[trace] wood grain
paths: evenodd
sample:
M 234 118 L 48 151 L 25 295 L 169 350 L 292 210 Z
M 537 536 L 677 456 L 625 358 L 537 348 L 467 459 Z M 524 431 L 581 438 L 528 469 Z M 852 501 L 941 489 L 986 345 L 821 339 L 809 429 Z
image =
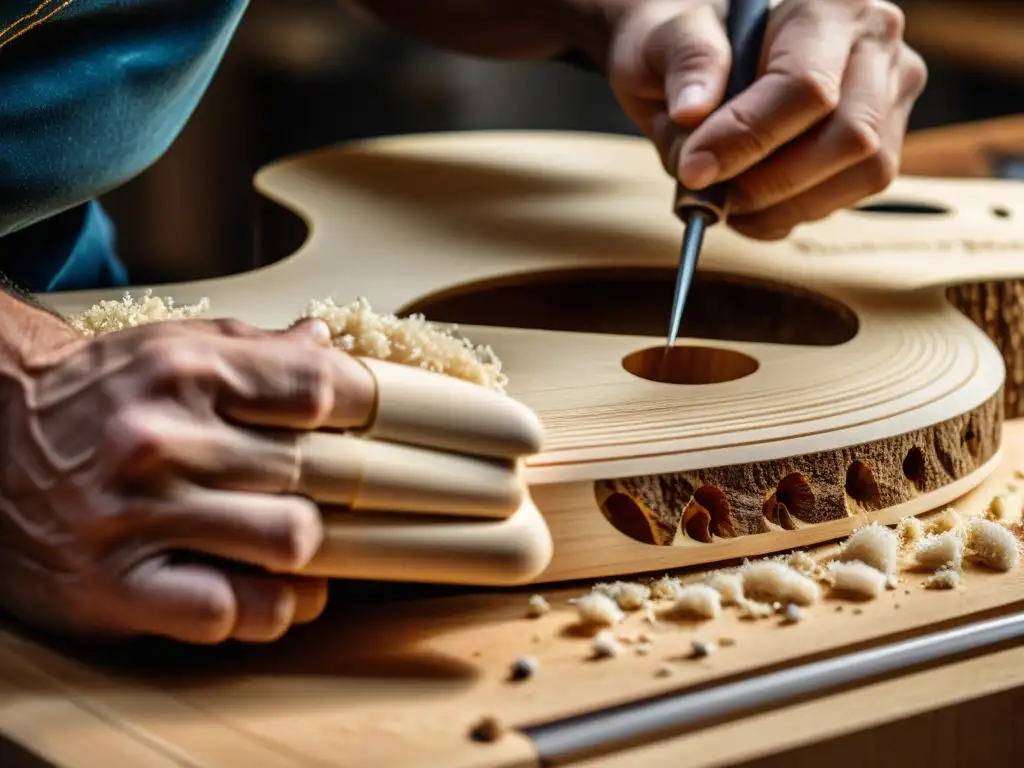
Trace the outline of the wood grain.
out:
M 607 662 L 590 661 L 589 637 L 574 630 L 573 610 L 565 601 L 587 587 L 545 591 L 554 611 L 536 621 L 525 618 L 526 595 L 521 591 L 416 599 L 347 601 L 339 589 L 325 618 L 271 646 L 197 649 L 141 643 L 100 652 L 48 647 L 8 631 L 0 637 L 1 679 L 18 683 L 0 711 L 7 737 L 23 739 L 62 768 L 91 768 L 97 764 L 59 750 L 69 734 L 68 708 L 72 703 L 84 733 L 108 729 L 188 765 L 323 766 L 513 766 L 537 764 L 529 744 L 515 729 L 764 670 L 989 613 L 1024 608 L 1024 571 L 995 574 L 969 568 L 958 591 L 947 593 L 922 590 L 923 575 L 905 574 L 905 583 L 871 603 L 861 605 L 830 599 L 810 609 L 803 623 L 782 627 L 776 621 L 745 622 L 730 613 L 709 624 L 666 624 L 654 631 L 633 615 L 620 632 L 650 631 L 655 639 L 649 656 L 626 655 Z M 1021 672 L 989 665 L 965 687 L 962 665 L 916 674 L 924 689 L 911 685 L 902 697 L 896 680 L 790 709 L 800 715 L 785 728 L 782 714 L 765 713 L 691 736 L 696 750 L 676 751 L 683 765 L 729 765 L 933 709 L 1019 685 Z M 1023 490 L 1009 491 L 1024 463 L 1024 422 L 1007 423 L 1002 464 L 983 485 L 956 504 L 964 514 L 981 514 L 994 493 L 1007 493 L 1011 508 L 1018 509 Z M 495 715 L 512 733 L 491 745 L 474 744 L 467 733 L 484 715 Z M 736 643 L 701 661 L 687 661 L 689 642 L 696 635 L 711 639 L 729 637 Z M 521 685 L 507 682 L 509 664 L 522 653 L 538 657 L 538 675 Z M 89 735 L 95 756 L 116 764 L 137 747 Z M 655 677 L 655 670 L 667 662 L 675 671 L 670 678 Z M 823 560 L 836 550 L 831 545 L 811 551 Z M 734 737 L 749 730 L 749 740 Z
M 864 515 L 899 515 L 933 509 L 982 479 L 996 450 L 1002 412 L 993 406 L 1005 376 L 1002 358 L 981 331 L 943 298 L 948 285 L 1021 276 L 1023 243 L 990 214 L 994 203 L 1024 210 L 1024 190 L 1010 184 L 902 179 L 872 204 L 803 228 L 785 243 L 754 243 L 722 227 L 708 234 L 694 303 L 684 319 L 690 334 L 677 349 L 688 384 L 651 381 L 644 365 L 661 346 L 682 227 L 671 212 L 672 183 L 643 139 L 587 134 L 486 132 L 377 140 L 322 150 L 275 163 L 258 174 L 258 190 L 306 221 L 310 234 L 296 253 L 268 267 L 238 276 L 159 288 L 182 303 L 209 296 L 214 312 L 270 327 L 291 323 L 309 299 L 329 293 L 350 299 L 367 295 L 378 311 L 424 311 L 437 320 L 457 322 L 468 337 L 496 349 L 511 379 L 510 393 L 541 416 L 546 431 L 544 449 L 526 460 L 526 479 L 554 538 L 555 562 L 542 578 L 606 574 L 613 560 L 595 563 L 586 553 L 621 552 L 626 541 L 632 566 L 656 569 L 761 553 L 847 534 Z M 660 501 L 621 532 L 601 512 L 597 497 L 609 483 L 636 506 L 656 488 Z M 110 294 L 94 292 L 54 296 L 57 308 L 71 312 Z M 921 489 L 905 477 L 901 466 L 913 448 L 920 448 Z M 908 201 L 939 211 L 924 220 L 900 208 Z M 793 502 L 802 475 L 816 501 Z M 583 561 L 566 562 L 566 553 L 584 553 Z
M 921 131 L 907 137 L 903 151 L 902 168 L 903 173 L 921 176 L 969 177 L 980 178 L 992 176 L 995 172 L 994 164 L 997 156 L 1024 157 L 1024 117 L 1012 116 L 1006 118 Z M 947 292 L 950 301 L 986 333 L 999 348 L 1006 366 L 1007 380 L 1004 389 L 1004 405 L 1007 418 L 1019 418 L 1024 412 L 1024 282 L 1013 280 L 950 287 Z M 997 205 L 992 209 L 996 217 L 1014 216 L 1008 208 Z

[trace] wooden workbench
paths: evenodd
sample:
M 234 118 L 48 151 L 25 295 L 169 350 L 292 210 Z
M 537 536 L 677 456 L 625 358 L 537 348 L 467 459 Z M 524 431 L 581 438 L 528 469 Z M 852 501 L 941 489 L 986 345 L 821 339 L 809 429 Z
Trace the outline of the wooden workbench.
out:
M 991 615 L 1020 610 L 1024 602 L 1024 568 L 1000 575 L 971 568 L 955 592 L 926 591 L 921 574 L 907 574 L 899 587 L 862 606 L 831 599 L 809 609 L 803 622 L 785 627 L 776 620 L 742 621 L 732 612 L 702 626 L 670 624 L 647 629 L 654 637 L 649 656 L 628 653 L 611 660 L 591 660 L 589 639 L 577 630 L 568 597 L 580 594 L 581 586 L 544 592 L 554 609 L 539 620 L 525 618 L 525 593 L 468 594 L 396 601 L 381 599 L 346 600 L 339 592 L 326 618 L 268 647 L 175 648 L 159 643 L 137 644 L 93 654 L 57 650 L 9 631 L 0 636 L 0 733 L 44 762 L 0 760 L 4 766 L 51 765 L 73 768 L 176 766 L 495 766 L 540 766 L 532 742 L 518 729 L 735 678 L 746 679 L 764 672 Z M 788 764 L 855 766 L 872 755 L 905 766 L 1006 765 L 1023 756 L 1024 644 L 998 649 L 790 704 L 769 712 L 748 714 L 687 734 L 590 758 L 586 766 L 716 766 L 772 763 L 783 754 Z M 1001 466 L 983 486 L 956 504 L 963 513 L 980 514 L 995 492 L 1006 493 L 1015 512 L 1024 497 L 1024 421 L 1008 424 Z M 484 715 L 492 715 L 511 730 L 494 744 L 473 743 L 468 732 Z M 541 666 L 533 679 L 513 684 L 507 678 L 510 663 L 520 654 L 536 656 Z M 734 642 L 701 661 L 687 658 L 695 635 Z M 644 618 L 634 614 L 619 632 L 645 631 Z M 667 678 L 655 674 L 665 664 L 673 671 Z
M 924 591 L 922 575 L 908 574 L 898 588 L 863 606 L 829 600 L 809 610 L 803 623 L 782 627 L 777 621 L 743 622 L 731 611 L 710 624 L 645 626 L 641 616 L 631 616 L 622 632 L 651 631 L 651 653 L 593 662 L 588 638 L 577 630 L 567 600 L 590 587 L 582 584 L 542 590 L 555 610 L 538 620 L 525 618 L 527 591 L 410 595 L 337 586 L 326 617 L 269 647 L 180 648 L 161 643 L 137 643 L 90 652 L 33 639 L 11 627 L 0 632 L 0 750 L 0 766 L 82 768 L 351 766 L 355 767 L 506 768 L 542 765 L 529 729 L 586 713 L 755 677 L 817 658 L 835 658 L 856 649 L 1024 609 L 1024 568 L 1004 575 L 968 569 L 960 588 L 952 592 Z M 637 745 L 623 744 L 574 763 L 589 768 L 667 766 L 860 766 L 871 759 L 903 768 L 1024 765 L 1024 645 L 1004 644 L 988 650 L 734 717 Z M 1024 420 L 1007 423 L 1001 466 L 983 486 L 956 504 L 963 511 L 979 514 L 994 493 L 1008 493 L 1014 515 L 1024 499 Z M 493 716 L 508 729 L 497 742 L 482 745 L 468 738 L 471 728 L 484 716 Z M 517 684 L 507 680 L 508 665 L 519 655 L 535 655 L 541 666 L 534 678 Z M 686 658 L 693 637 L 733 641 L 702 661 Z

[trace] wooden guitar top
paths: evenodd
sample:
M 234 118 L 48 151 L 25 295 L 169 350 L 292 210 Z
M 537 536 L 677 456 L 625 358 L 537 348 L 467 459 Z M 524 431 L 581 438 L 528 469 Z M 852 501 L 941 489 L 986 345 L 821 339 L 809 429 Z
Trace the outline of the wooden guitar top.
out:
M 717 546 L 733 536 L 766 533 L 756 544 L 728 547 L 732 556 L 784 546 L 783 530 L 901 507 L 901 513 L 931 508 L 979 483 L 998 458 L 1004 366 L 999 351 L 979 329 L 944 299 L 946 286 L 1024 276 L 1023 244 L 1013 237 L 1015 214 L 1024 212 L 1024 193 L 1012 182 L 901 179 L 877 200 L 802 228 L 784 242 L 758 244 L 719 226 L 710 231 L 671 368 L 673 383 L 649 380 L 653 355 L 660 355 L 682 227 L 670 212 L 673 186 L 648 143 L 636 138 L 571 133 L 483 132 L 383 139 L 312 152 L 265 167 L 255 179 L 260 193 L 302 218 L 309 230 L 304 244 L 288 258 L 246 274 L 157 288 L 181 304 L 209 297 L 213 314 L 278 328 L 293 321 L 312 297 L 367 298 L 379 312 L 423 311 L 430 320 L 457 323 L 468 338 L 491 346 L 506 365 L 510 394 L 537 412 L 547 431 L 543 450 L 527 460 L 526 478 L 549 525 L 566 508 L 601 507 L 616 529 L 648 544 L 679 544 L 691 539 Z M 56 308 L 73 313 L 112 295 L 111 291 L 56 295 Z M 618 493 L 644 515 L 640 528 L 614 515 L 607 505 Z M 691 526 L 687 502 L 706 485 L 702 522 Z M 714 550 L 683 554 L 681 564 L 715 559 Z M 591 547 L 612 531 L 598 513 Z M 583 574 L 564 564 L 552 572 Z

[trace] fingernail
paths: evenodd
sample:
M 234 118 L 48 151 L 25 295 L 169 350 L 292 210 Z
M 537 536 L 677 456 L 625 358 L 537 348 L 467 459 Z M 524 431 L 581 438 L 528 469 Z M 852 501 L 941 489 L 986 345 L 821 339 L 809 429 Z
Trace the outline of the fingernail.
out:
M 702 84 L 697 83 L 687 85 L 677 92 L 671 103 L 671 111 L 674 116 L 694 109 L 703 106 L 707 98 L 707 90 Z
M 688 188 L 694 190 L 703 189 L 716 181 L 721 170 L 716 157 L 711 152 L 697 152 L 682 159 L 679 169 L 679 179 Z

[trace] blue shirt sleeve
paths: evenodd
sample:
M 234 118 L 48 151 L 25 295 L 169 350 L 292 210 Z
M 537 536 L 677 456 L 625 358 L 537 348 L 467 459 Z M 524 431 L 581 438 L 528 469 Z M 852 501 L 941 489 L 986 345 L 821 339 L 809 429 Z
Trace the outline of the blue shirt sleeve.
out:
M 139 174 L 160 157 L 178 135 L 204 93 L 245 10 L 248 0 L 0 0 L 0 269 L 15 279 L 21 273 L 31 291 L 94 287 L 95 280 L 121 282 L 124 273 L 114 261 L 104 266 L 94 263 L 105 250 L 113 259 L 113 236 L 102 209 L 90 201 Z

